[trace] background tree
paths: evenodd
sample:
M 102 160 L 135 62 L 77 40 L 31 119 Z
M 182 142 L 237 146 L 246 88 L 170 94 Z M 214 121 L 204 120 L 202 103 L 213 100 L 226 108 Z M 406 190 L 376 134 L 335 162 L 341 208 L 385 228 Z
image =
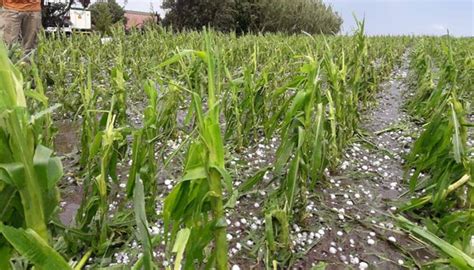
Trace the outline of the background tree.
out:
M 90 4 L 91 1 L 89 0 L 80 0 L 78 1 L 82 6 L 83 8 L 87 8 Z
M 304 31 L 315 34 L 333 34 L 339 32 L 342 21 L 339 15 L 332 10 L 330 6 L 326 5 L 320 0 L 201 0 L 165 0 L 162 7 L 169 11 L 164 20 L 164 25 L 171 25 L 177 29 L 199 29 L 205 26 L 209 25 L 216 29 L 223 31 L 235 31 L 239 33 L 254 32 L 275 32 L 298 33 Z
M 162 8 L 169 10 L 163 22 L 166 25 L 171 25 L 177 29 L 200 29 L 204 26 L 211 26 L 218 30 L 225 31 L 233 30 L 234 22 L 234 14 L 231 13 L 235 12 L 233 7 L 234 3 L 230 0 L 164 0 L 163 3 Z
M 124 17 L 125 12 L 123 8 L 114 0 L 109 0 L 106 2 L 97 2 L 91 5 L 89 9 L 91 12 L 91 21 L 95 28 L 95 29 L 104 33 L 109 31 L 110 27 L 114 24 L 118 23 L 122 23 L 122 24 L 126 22 L 125 15 Z

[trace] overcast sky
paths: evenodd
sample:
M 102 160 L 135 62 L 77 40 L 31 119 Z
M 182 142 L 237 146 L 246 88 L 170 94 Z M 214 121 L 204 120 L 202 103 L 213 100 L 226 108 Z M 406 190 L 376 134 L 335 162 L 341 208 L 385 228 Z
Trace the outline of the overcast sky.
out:
M 342 17 L 344 21 L 343 28 L 344 33 L 353 31 L 354 25 L 353 12 L 359 18 L 365 17 L 366 21 L 366 32 L 371 35 L 386 34 L 396 35 L 403 34 L 420 34 L 445 35 L 448 28 L 452 35 L 461 36 L 474 36 L 474 0 L 324 0 L 324 2 L 331 4 L 334 10 L 338 12 Z M 163 0 L 128 0 L 128 5 L 124 8 L 132 10 L 149 11 L 153 8 L 154 11 L 159 11 L 163 16 L 164 12 L 160 9 Z M 118 0 L 119 3 L 123 3 L 123 0 Z

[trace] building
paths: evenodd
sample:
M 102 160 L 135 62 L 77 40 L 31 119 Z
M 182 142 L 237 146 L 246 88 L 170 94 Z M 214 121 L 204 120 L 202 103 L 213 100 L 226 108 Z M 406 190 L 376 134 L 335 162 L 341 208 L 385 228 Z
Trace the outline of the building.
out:
M 140 28 L 143 24 L 146 21 L 151 20 L 155 20 L 156 22 L 156 15 L 150 12 L 134 11 L 129 10 L 125 10 L 126 24 L 126 29 L 130 29 L 131 28 L 136 27 Z

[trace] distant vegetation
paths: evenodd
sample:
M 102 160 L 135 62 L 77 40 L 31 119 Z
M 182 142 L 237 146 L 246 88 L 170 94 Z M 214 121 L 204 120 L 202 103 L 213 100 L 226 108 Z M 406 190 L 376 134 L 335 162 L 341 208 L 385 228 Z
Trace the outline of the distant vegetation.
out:
M 179 30 L 184 29 L 200 29 L 204 26 L 211 26 L 216 29 L 222 31 L 236 31 L 237 33 L 258 32 L 274 32 L 297 33 L 304 31 L 315 34 L 321 33 L 326 34 L 333 34 L 339 32 L 342 21 L 341 17 L 320 0 L 202 0 L 164 0 L 162 8 L 170 10 L 164 20 L 164 24 Z
M 125 23 L 125 15 L 124 17 L 125 12 L 123 8 L 114 0 L 109 0 L 106 2 L 97 2 L 89 6 L 89 10 L 91 11 L 91 17 L 92 23 L 97 31 L 103 32 L 108 32 L 110 28 L 113 24 L 121 22 Z M 82 1 L 87 2 L 88 1 Z

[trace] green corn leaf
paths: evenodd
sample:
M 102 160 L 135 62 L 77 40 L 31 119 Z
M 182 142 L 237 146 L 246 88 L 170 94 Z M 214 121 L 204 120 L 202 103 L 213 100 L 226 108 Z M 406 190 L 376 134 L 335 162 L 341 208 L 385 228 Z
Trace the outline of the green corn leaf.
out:
M 130 169 L 129 177 L 127 183 L 127 195 L 130 199 L 132 196 L 135 184 L 136 177 L 138 172 L 139 172 L 142 161 L 141 159 L 142 155 L 139 154 L 143 151 L 139 148 L 142 146 L 141 140 L 142 142 L 142 132 L 140 131 L 136 131 L 133 136 L 132 155 L 132 165 Z
M 16 162 L 17 163 L 0 164 L 0 181 L 4 181 L 7 184 L 14 186 L 18 188 L 22 187 L 24 183 L 24 176 L 25 178 L 23 164 Z
M 137 225 L 138 231 L 138 235 L 142 244 L 143 248 L 143 266 L 145 270 L 157 269 L 152 260 L 153 249 L 151 239 L 148 230 L 148 223 L 146 215 L 145 206 L 145 197 L 143 183 L 138 174 L 136 177 L 134 188 L 134 196 L 133 194 L 134 206 L 135 220 Z
M 25 96 L 23 90 L 23 79 L 21 74 L 19 70 L 15 68 L 8 57 L 7 50 L 4 43 L 0 42 L 0 96 L 2 97 L 0 100 L 0 109 L 6 108 L 21 107 L 26 107 L 26 101 Z
M 451 113 L 451 119 L 453 126 L 454 132 L 452 136 L 453 149 L 456 162 L 461 163 L 464 152 L 463 141 L 461 137 L 461 128 L 455 108 L 455 106 L 454 102 L 458 102 L 454 100 L 453 99 L 450 103 Z M 459 103 L 458 106 L 460 106 Z
M 271 213 L 267 213 L 269 214 L 265 214 L 265 238 L 267 246 L 270 251 L 275 251 L 276 249 L 274 234 L 273 229 L 273 219 Z
M 271 168 L 270 167 L 266 167 L 261 169 L 256 173 L 256 174 L 248 179 L 239 186 L 239 193 L 245 193 L 249 191 L 256 185 L 263 180 L 264 176 Z
M 296 192 L 298 179 L 298 175 L 300 159 L 298 152 L 291 162 L 288 174 L 285 183 L 285 187 L 284 187 L 286 195 L 286 199 L 288 204 L 288 209 L 291 211 L 293 208 Z
M 397 216 L 396 218 L 400 223 L 403 228 L 415 234 L 420 237 L 429 242 L 444 253 L 449 256 L 451 261 L 454 265 L 460 269 L 474 269 L 474 259 L 460 250 L 454 246 L 447 242 L 430 232 L 414 224 L 402 216 Z
M 10 270 L 11 268 L 10 260 L 11 252 L 11 248 L 7 246 L 3 246 L 1 247 L 0 248 L 0 269 Z M 1 215 L 0 217 L 1 219 Z
M 181 269 L 181 262 L 183 258 L 184 252 L 190 236 L 191 231 L 189 228 L 185 228 L 180 230 L 177 234 L 177 236 L 171 252 L 176 253 L 176 257 L 175 261 L 174 270 L 178 270 Z
M 52 158 L 53 151 L 45 146 L 38 145 L 35 151 L 34 157 L 33 159 L 35 167 L 38 177 L 40 181 L 46 180 L 48 182 L 43 184 L 47 191 L 55 187 L 56 183 L 60 180 L 63 175 L 63 171 L 62 164 L 59 158 L 57 157 Z
M 0 231 L 8 241 L 17 251 L 40 269 L 59 269 L 63 270 L 72 269 L 64 259 L 39 236 L 36 232 L 31 229 L 19 229 L 4 225 L 0 222 Z

